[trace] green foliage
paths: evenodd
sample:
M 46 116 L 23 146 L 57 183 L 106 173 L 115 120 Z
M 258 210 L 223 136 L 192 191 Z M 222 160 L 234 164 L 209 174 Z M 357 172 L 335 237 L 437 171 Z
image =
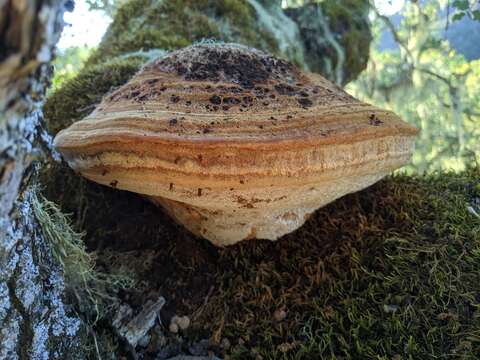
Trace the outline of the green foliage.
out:
M 58 50 L 53 64 L 54 68 L 54 74 L 51 88 L 49 89 L 49 93 L 58 89 L 66 81 L 71 79 L 76 76 L 83 66 L 84 63 L 91 54 L 92 49 L 85 46 L 81 47 L 73 46 L 75 47 L 70 47 L 64 50 Z
M 105 12 L 108 16 L 112 17 L 114 16 L 116 11 L 122 4 L 126 2 L 126 0 L 85 0 L 91 10 L 101 10 Z
M 452 6 L 455 10 L 455 11 L 452 17 L 452 21 L 457 21 L 462 19 L 466 16 L 474 20 L 480 21 L 480 9 L 475 8 L 476 2 L 467 0 L 453 0 Z
M 388 51 L 382 52 L 372 49 L 369 64 L 366 71 L 347 89 L 363 100 L 394 111 L 407 121 L 417 126 L 420 130 L 413 159 L 413 165 L 408 168 L 412 171 L 422 172 L 443 169 L 463 170 L 468 164 L 480 162 L 480 81 L 480 60 L 467 62 L 463 56 L 452 50 L 447 42 L 440 40 L 441 32 L 444 28 L 440 16 L 441 7 L 436 1 L 422 6 L 410 2 L 402 12 L 404 19 L 397 30 L 383 17 L 375 19 L 375 32 L 378 40 L 381 28 L 385 25 L 390 29 L 394 29 L 400 51 Z

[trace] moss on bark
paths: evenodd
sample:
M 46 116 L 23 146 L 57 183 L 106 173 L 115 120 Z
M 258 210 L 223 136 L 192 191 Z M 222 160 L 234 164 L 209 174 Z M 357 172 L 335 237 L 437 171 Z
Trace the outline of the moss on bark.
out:
M 248 1 L 236 0 L 213 1 L 209 0 L 175 0 L 167 1 L 145 0 L 137 0 L 129 2 L 120 8 L 99 47 L 88 63 L 95 64 L 121 54 L 142 50 L 158 49 L 171 50 L 180 48 L 205 39 L 214 39 L 218 41 L 235 42 L 266 50 L 279 55 L 279 47 L 271 33 L 257 22 L 256 13 Z
M 103 64 L 89 66 L 82 71 L 73 79 L 66 82 L 60 91 L 54 92 L 49 98 L 44 107 L 44 113 L 47 120 L 47 126 L 48 130 L 51 134 L 55 134 L 62 129 L 67 127 L 84 117 L 93 110 L 94 106 L 99 103 L 104 95 L 113 89 L 125 83 L 140 67 L 143 62 L 143 58 L 139 57 L 132 57 L 126 58 L 118 57 L 110 60 Z
M 356 78 L 366 67 L 369 55 L 369 48 L 372 38 L 369 28 L 368 14 L 369 2 L 362 0 L 347 0 L 341 1 L 327 0 L 320 3 L 309 4 L 302 7 L 287 9 L 285 13 L 297 23 L 305 50 L 305 61 L 310 70 L 324 74 L 331 80 L 341 85 L 349 82 Z

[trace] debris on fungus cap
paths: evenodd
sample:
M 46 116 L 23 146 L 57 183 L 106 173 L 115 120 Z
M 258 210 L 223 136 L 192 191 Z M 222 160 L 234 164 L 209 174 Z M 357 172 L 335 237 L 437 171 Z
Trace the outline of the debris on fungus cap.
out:
M 192 232 L 220 246 L 232 244 L 245 239 L 257 238 L 274 240 L 300 227 L 316 209 L 346 194 L 365 188 L 409 161 L 414 147 L 414 140 L 417 130 L 393 113 L 359 101 L 319 75 L 301 71 L 288 62 L 250 48 L 233 44 L 199 44 L 175 51 L 148 64 L 126 84 L 104 98 L 92 114 L 59 133 L 55 139 L 55 145 L 72 168 L 87 178 L 101 184 L 146 195 Z

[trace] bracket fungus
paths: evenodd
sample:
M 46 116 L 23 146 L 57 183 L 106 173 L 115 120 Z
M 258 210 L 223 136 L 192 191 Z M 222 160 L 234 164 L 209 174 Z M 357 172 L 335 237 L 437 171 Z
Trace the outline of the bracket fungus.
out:
M 344 195 L 367 187 L 408 162 L 412 153 L 417 130 L 393 113 L 359 101 L 319 75 L 301 71 L 288 62 L 250 48 L 234 44 L 199 44 L 172 52 L 149 63 L 127 83 L 105 97 L 96 109 L 84 119 L 61 131 L 55 138 L 55 145 L 72 168 L 87 178 L 101 184 L 142 194 L 162 206 L 169 215 L 194 233 L 220 246 L 233 244 L 244 239 L 258 238 L 274 240 L 300 227 L 316 209 Z

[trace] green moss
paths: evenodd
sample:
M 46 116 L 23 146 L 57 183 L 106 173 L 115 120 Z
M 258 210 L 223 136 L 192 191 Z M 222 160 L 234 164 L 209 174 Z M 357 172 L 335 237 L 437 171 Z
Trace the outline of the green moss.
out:
M 182 0 L 168 1 L 146 0 L 132 0 L 121 7 L 98 48 L 89 59 L 84 68 L 75 78 L 68 81 L 47 99 L 44 111 L 48 129 L 53 135 L 89 114 L 106 93 L 123 84 L 133 75 L 149 57 L 128 55 L 147 52 L 158 49 L 169 50 L 180 48 L 205 39 L 212 39 L 228 42 L 240 42 L 281 55 L 274 37 L 265 28 L 261 28 L 257 23 L 255 10 L 247 2 L 240 0 L 215 1 L 207 0 Z
M 286 9 L 287 13 L 298 25 L 305 50 L 305 60 L 311 71 L 317 72 L 329 79 L 343 85 L 356 78 L 366 67 L 369 55 L 369 49 L 372 38 L 367 17 L 368 13 L 368 1 L 360 0 L 326 0 L 319 3 L 310 3 L 301 7 Z
M 97 51 L 89 60 L 88 64 L 95 64 L 123 53 L 154 48 L 169 50 L 180 48 L 205 39 L 213 39 L 228 42 L 237 42 L 263 49 L 280 55 L 277 45 L 272 35 L 258 25 L 255 10 L 248 2 L 241 0 L 214 1 L 210 0 L 176 0 L 168 1 L 146 0 L 138 0 L 129 2 L 120 8 Z
M 171 313 L 186 314 L 192 319 L 192 326 L 185 335 L 192 340 L 210 336 L 214 342 L 227 337 L 233 345 L 226 353 L 235 358 L 253 358 L 259 353 L 264 359 L 291 358 L 305 359 L 334 357 L 376 359 L 440 357 L 448 353 L 468 360 L 480 357 L 478 334 L 480 326 L 480 220 L 468 207 L 480 213 L 480 168 L 460 174 L 440 174 L 414 177 L 398 176 L 390 177 L 361 192 L 349 195 L 316 212 L 302 228 L 276 242 L 250 241 L 223 249 L 217 249 L 204 240 L 196 238 L 174 223 L 157 208 L 137 195 L 102 187 L 79 178 L 73 186 L 66 186 L 60 176 L 54 192 L 58 195 L 67 189 L 61 200 L 86 232 L 86 242 L 92 248 L 117 253 L 117 260 L 110 258 L 108 268 L 126 265 L 136 273 L 146 289 L 160 291 L 167 299 L 166 309 Z M 275 321 L 274 312 L 282 308 L 288 313 L 285 321 Z
M 139 68 L 144 61 L 140 56 L 126 58 L 118 57 L 113 59 L 103 64 L 90 66 L 81 71 L 75 78 L 66 81 L 60 90 L 55 91 L 48 99 L 44 107 L 44 113 L 48 129 L 51 134 L 55 134 L 62 129 L 67 127 L 76 121 L 84 117 L 93 110 L 94 106 L 100 102 L 104 94 L 125 83 Z
M 368 1 L 350 0 L 338 1 L 334 0 L 322 1 L 322 9 L 329 22 L 329 26 L 332 32 L 340 34 L 339 41 L 345 52 L 345 83 L 351 81 L 365 69 L 368 61 L 370 44 L 372 39 L 367 18 L 369 4 Z M 331 54 L 332 58 L 336 55 Z
M 274 244 L 265 242 L 247 243 L 220 251 L 215 266 L 215 291 L 202 311 L 198 324 L 206 324 L 211 332 L 222 328 L 222 335 L 232 340 L 242 338 L 246 344 L 233 348 L 234 358 L 253 358 L 257 352 L 265 359 L 290 358 L 424 359 L 442 357 L 445 353 L 457 358 L 476 359 L 480 354 L 478 331 L 480 327 L 480 294 L 478 265 L 480 261 L 480 219 L 468 212 L 467 207 L 479 203 L 480 194 L 474 187 L 480 180 L 480 170 L 476 169 L 462 174 L 440 174 L 422 177 L 391 177 L 362 192 L 347 196 L 317 212 L 303 228 Z M 273 313 L 280 308 L 287 310 L 287 318 L 281 322 L 275 321 Z M 250 350 L 245 356 L 245 347 Z

